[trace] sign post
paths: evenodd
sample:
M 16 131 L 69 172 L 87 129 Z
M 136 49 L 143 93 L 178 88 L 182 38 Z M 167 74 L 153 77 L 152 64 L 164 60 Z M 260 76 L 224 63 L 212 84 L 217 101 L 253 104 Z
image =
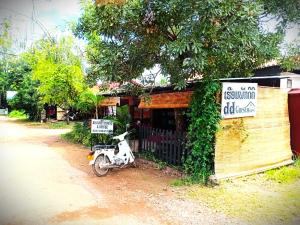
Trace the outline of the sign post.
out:
M 221 115 L 223 119 L 230 118 L 234 118 L 254 116 L 256 115 L 257 99 L 257 83 L 230 83 L 224 82 L 222 89 L 222 96 Z

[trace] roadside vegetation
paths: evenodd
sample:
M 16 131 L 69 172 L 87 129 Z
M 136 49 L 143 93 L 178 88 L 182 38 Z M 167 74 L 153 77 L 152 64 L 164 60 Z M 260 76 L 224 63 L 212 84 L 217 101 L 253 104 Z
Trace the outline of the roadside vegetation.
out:
M 102 134 L 91 134 L 91 129 L 89 125 L 89 121 L 87 120 L 84 122 L 78 122 L 73 126 L 71 131 L 61 136 L 64 140 L 85 145 L 86 146 L 90 146 L 92 142 L 92 144 L 112 144 L 112 135 Z M 111 119 L 114 123 L 114 131 L 115 131 L 113 135 L 118 135 L 124 133 L 126 130 L 126 124 L 130 124 L 131 120 L 129 113 L 129 109 L 127 105 L 125 105 L 117 108 L 116 117 L 108 116 L 103 119 Z M 102 101 L 100 100 L 104 98 L 98 98 L 93 95 L 90 97 L 91 101 L 87 101 L 80 106 L 85 108 L 94 107 L 95 109 L 95 102 Z
M 28 117 L 25 112 L 24 110 L 15 110 L 11 111 L 8 115 L 9 118 L 14 118 L 24 120 L 28 119 Z
M 81 123 L 76 123 L 70 132 L 61 135 L 61 138 L 66 141 L 70 141 L 69 142 L 82 144 L 86 146 L 89 146 L 91 142 L 91 136 L 90 131 L 87 126 L 85 126 Z
M 215 186 L 196 185 L 186 180 L 174 180 L 171 185 L 176 189 L 181 190 L 185 198 L 201 202 L 218 211 L 230 216 L 239 218 L 247 223 L 252 224 L 298 224 L 293 220 L 300 215 L 300 161 L 299 159 L 292 165 L 272 170 L 263 173 L 245 177 L 223 181 L 219 185 Z
M 300 180 L 300 159 L 297 159 L 294 164 L 294 165 L 271 170 L 266 172 L 265 174 L 267 179 L 270 180 L 275 181 L 279 183 L 292 183 L 298 180 Z
M 56 122 L 52 122 L 46 123 L 41 124 L 43 125 L 50 129 L 72 129 L 75 123 L 74 122 L 70 122 L 68 123 L 65 121 L 60 121 Z

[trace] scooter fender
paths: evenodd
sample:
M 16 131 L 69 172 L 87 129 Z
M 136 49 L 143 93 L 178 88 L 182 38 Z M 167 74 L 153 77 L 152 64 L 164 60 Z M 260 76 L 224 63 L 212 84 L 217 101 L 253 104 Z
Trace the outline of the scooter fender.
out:
M 94 164 L 97 157 L 102 154 L 105 156 L 112 162 L 113 160 L 114 151 L 112 150 L 106 151 L 108 150 L 96 150 L 93 156 L 94 156 L 92 160 L 89 163 L 89 165 L 93 165 Z

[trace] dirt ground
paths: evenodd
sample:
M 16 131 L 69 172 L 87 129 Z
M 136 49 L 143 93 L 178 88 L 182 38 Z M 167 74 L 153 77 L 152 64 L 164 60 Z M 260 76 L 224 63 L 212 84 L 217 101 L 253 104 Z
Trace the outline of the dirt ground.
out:
M 209 207 L 204 203 L 186 198 L 184 190 L 169 186 L 174 177 L 165 174 L 158 170 L 140 163 L 138 168 L 115 169 L 105 177 L 96 177 L 89 166 L 86 157 L 88 149 L 84 147 L 64 142 L 60 138 L 60 134 L 68 131 L 60 129 L 47 129 L 37 126 L 10 120 L 0 116 L 0 224 L 28 224 L 32 225 L 47 224 L 95 224 L 99 225 L 112 224 L 132 225 L 181 224 L 246 224 L 242 221 L 230 217 Z

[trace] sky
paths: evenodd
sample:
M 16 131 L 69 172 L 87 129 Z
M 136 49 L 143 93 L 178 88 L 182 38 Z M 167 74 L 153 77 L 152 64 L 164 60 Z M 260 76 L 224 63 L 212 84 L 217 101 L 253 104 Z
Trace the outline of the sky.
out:
M 45 33 L 37 23 L 33 22 L 32 17 L 43 25 L 52 36 L 57 37 L 68 34 L 72 34 L 67 29 L 69 21 L 75 21 L 80 17 L 81 11 L 80 0 L 0 0 L 0 22 L 5 18 L 9 18 L 12 22 L 11 33 L 14 39 L 16 48 L 20 51 L 26 47 L 30 46 L 34 41 L 40 39 Z M 297 36 L 300 30 L 299 26 L 297 26 L 287 31 L 286 42 L 291 42 L 298 37 Z M 272 30 L 275 24 L 271 22 L 264 25 L 268 30 Z M 81 45 L 85 45 L 82 42 Z
M 39 24 L 33 22 L 32 18 L 42 24 L 52 36 L 57 37 L 68 34 L 72 34 L 68 30 L 68 22 L 75 21 L 79 18 L 81 11 L 80 4 L 80 0 L 0 0 L 0 21 L 3 21 L 4 18 L 8 18 L 11 22 L 11 36 L 14 38 L 15 50 L 20 51 L 26 47 L 30 46 L 34 41 L 40 39 L 45 33 Z

